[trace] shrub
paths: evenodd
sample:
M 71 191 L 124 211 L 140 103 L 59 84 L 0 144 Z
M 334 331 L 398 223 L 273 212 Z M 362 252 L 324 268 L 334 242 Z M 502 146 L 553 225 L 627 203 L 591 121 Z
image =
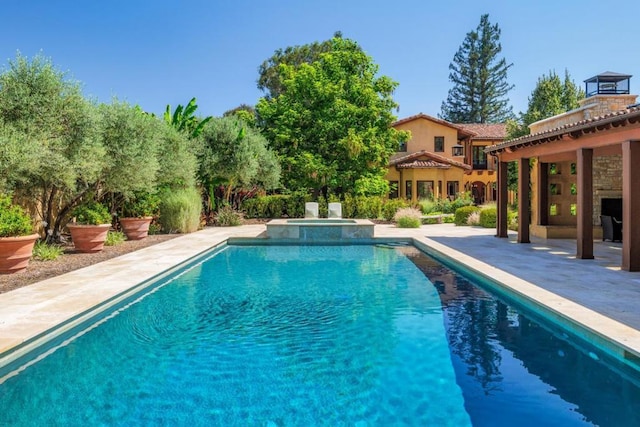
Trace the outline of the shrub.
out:
M 0 197 L 0 237 L 11 237 L 26 236 L 33 233 L 33 227 L 31 219 L 27 213 L 19 206 L 12 204 L 10 196 L 6 195 Z
M 412 208 L 403 208 L 398 210 L 394 217 L 394 221 L 396 222 L 398 227 L 403 228 L 419 228 L 421 225 L 421 217 L 422 213 L 418 209 Z
M 120 231 L 113 231 L 109 230 L 107 234 L 107 237 L 105 241 L 105 246 L 115 246 L 122 243 L 126 240 L 126 237 L 124 233 Z
M 355 198 L 349 194 L 345 194 L 344 198 L 342 202 L 342 213 L 344 218 L 355 218 L 357 213 L 356 208 Z
M 408 203 L 405 199 L 386 199 L 382 207 L 382 217 L 388 221 L 392 221 L 395 215 L 399 209 L 410 207 Z
M 455 199 L 451 202 L 451 206 L 452 212 L 449 213 L 454 213 L 458 208 L 468 206 L 473 206 L 474 202 L 470 192 L 465 192 L 457 194 Z
M 518 215 L 517 211 L 510 210 L 509 209 L 507 213 L 508 225 L 508 229 L 515 231 L 518 231 Z
M 423 199 L 419 200 L 420 209 L 421 209 L 422 213 L 426 215 L 436 211 L 441 208 L 440 207 L 438 201 L 431 199 Z
M 242 204 L 242 209 L 248 218 L 280 218 L 284 216 L 286 211 L 295 210 L 295 208 L 291 208 L 289 205 L 290 196 L 282 195 L 271 195 L 269 196 L 260 196 L 245 200 Z
M 41 240 L 38 240 L 35 244 L 33 250 L 33 255 L 34 259 L 45 261 L 55 260 L 56 259 L 63 254 L 63 250 L 60 245 L 48 244 Z
M 456 218 L 452 215 L 447 215 L 449 216 L 443 216 L 442 221 L 444 223 L 454 223 L 455 219 Z
M 286 215 L 290 218 L 300 218 L 304 217 L 304 206 L 306 202 L 311 200 L 310 195 L 305 191 L 295 191 L 285 199 L 285 203 Z
M 480 224 L 480 212 L 476 211 L 470 214 L 467 219 L 467 225 L 472 226 L 476 226 Z
M 495 228 L 496 226 L 497 210 L 494 206 L 489 208 L 483 209 L 480 211 L 479 220 L 480 225 L 485 228 Z
M 202 207 L 202 203 L 200 193 L 194 188 L 180 189 L 166 190 L 161 194 L 160 213 L 159 221 L 164 231 L 170 233 L 189 233 L 197 230 L 200 224 L 200 216 Z
M 372 219 L 376 219 L 382 217 L 382 212 L 383 198 L 376 196 L 357 196 L 355 199 L 355 217 L 359 218 Z
M 145 192 L 139 192 L 134 195 L 134 197 L 124 203 L 122 210 L 122 217 L 148 217 L 157 215 L 160 202 L 160 197 L 156 194 Z
M 467 225 L 468 216 L 475 212 L 479 211 L 479 208 L 474 206 L 464 206 L 456 209 L 454 217 L 454 223 L 458 226 Z
M 234 210 L 229 206 L 225 206 L 220 209 L 217 214 L 215 219 L 218 226 L 238 226 L 242 224 L 242 213 L 238 212 Z
M 149 229 L 148 233 L 149 235 L 153 235 L 160 234 L 162 228 L 161 225 L 155 222 L 153 222 L 149 225 Z
M 92 225 L 111 224 L 111 215 L 107 207 L 95 201 L 89 201 L 75 208 L 73 212 L 73 215 L 79 224 Z

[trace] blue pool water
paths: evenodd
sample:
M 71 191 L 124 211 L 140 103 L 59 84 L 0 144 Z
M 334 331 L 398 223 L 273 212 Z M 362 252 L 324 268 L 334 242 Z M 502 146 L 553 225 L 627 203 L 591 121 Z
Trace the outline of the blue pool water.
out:
M 231 246 L 122 310 L 42 360 L 5 379 L 0 386 L 0 425 L 185 425 L 328 426 L 605 425 L 640 425 L 638 380 L 582 352 L 560 334 L 550 332 L 522 313 L 494 298 L 413 248 L 386 246 Z

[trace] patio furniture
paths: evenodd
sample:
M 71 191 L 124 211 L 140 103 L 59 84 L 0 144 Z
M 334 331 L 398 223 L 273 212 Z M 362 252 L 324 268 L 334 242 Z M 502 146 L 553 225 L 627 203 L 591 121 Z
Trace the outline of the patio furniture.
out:
M 338 219 L 343 217 L 342 216 L 341 203 L 338 202 L 328 203 L 328 218 L 334 218 Z
M 319 216 L 319 206 L 317 202 L 308 202 L 306 203 L 305 204 L 305 218 L 318 218 Z
M 611 216 L 605 215 L 601 215 L 600 218 L 603 232 L 603 236 L 602 241 L 609 240 L 613 242 L 618 241 L 622 242 L 622 222 L 618 220 Z

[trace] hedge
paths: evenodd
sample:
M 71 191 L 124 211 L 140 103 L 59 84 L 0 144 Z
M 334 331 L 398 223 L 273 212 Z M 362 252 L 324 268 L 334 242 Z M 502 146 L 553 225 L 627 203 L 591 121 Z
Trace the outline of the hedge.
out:
M 480 211 L 480 225 L 485 228 L 495 228 L 497 219 L 497 210 L 494 206 L 490 208 L 486 208 Z
M 460 226 L 467 225 L 468 218 L 472 213 L 480 211 L 480 208 L 473 206 L 464 206 L 455 210 L 454 218 L 454 222 L 456 226 Z

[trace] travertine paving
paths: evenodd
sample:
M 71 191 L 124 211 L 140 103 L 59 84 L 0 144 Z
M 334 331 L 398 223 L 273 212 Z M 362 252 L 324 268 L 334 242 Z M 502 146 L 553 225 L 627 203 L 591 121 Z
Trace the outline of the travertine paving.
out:
M 575 260 L 575 240 L 534 241 L 530 244 L 516 244 L 514 234 L 507 239 L 494 238 L 495 230 L 472 227 L 456 227 L 451 224 L 425 225 L 418 229 L 399 229 L 391 225 L 376 225 L 375 237 L 409 237 L 497 280 L 533 299 L 537 299 L 562 313 L 575 319 L 600 335 L 612 337 L 632 353 L 640 355 L 640 273 L 630 273 L 619 270 L 621 244 L 597 242 L 594 249 L 596 260 Z M 233 228 L 210 228 L 184 236 L 79 270 L 0 295 L 0 354 L 37 336 L 61 323 L 69 321 L 94 306 L 112 298 L 170 268 L 199 254 L 231 237 L 264 237 L 265 225 L 250 225 Z

